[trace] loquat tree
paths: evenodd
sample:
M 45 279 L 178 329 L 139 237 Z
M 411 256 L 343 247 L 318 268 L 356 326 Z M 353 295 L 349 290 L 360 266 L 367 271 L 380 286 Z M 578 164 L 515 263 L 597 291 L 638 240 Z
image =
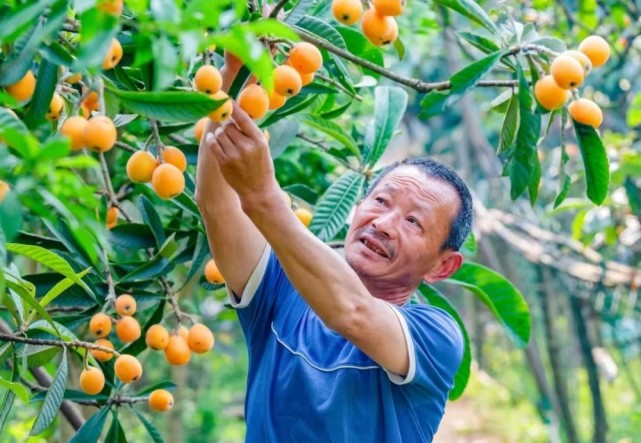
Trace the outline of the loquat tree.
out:
M 315 158 L 318 181 L 332 179 L 317 189 L 296 179 L 306 171 L 277 170 L 286 183 L 283 196 L 300 221 L 322 240 L 336 246 L 344 239 L 349 213 L 379 170 L 378 165 L 405 115 L 410 94 L 421 96 L 421 118 L 439 115 L 476 87 L 496 90 L 496 104 L 505 115 L 497 151 L 514 200 L 527 193 L 532 204 L 537 200 L 542 171 L 536 148 L 547 135 L 541 123 L 558 118 L 572 125 L 583 157 L 587 198 L 600 205 L 608 193 L 608 160 L 597 129 L 604 119 L 598 104 L 580 95 L 584 80 L 608 61 L 610 48 L 603 38 L 591 35 L 577 45 L 537 33 L 533 25 L 521 25 L 501 15 L 490 15 L 470 0 L 433 0 L 434 5 L 463 15 L 474 29 L 460 34 L 484 55 L 445 80 L 429 82 L 390 71 L 384 61 L 405 56 L 402 39 L 413 32 L 397 24 L 410 7 L 404 0 L 361 0 L 251 2 L 239 1 L 40 0 L 14 2 L 0 8 L 0 271 L 0 361 L 0 387 L 7 389 L 0 405 L 0 431 L 11 409 L 22 403 L 41 403 L 29 434 L 38 435 L 53 427 L 59 410 L 77 431 L 70 441 L 97 441 L 111 414 L 106 440 L 120 441 L 119 408 L 131 408 L 156 442 L 163 438 L 138 406 L 145 403 L 154 412 L 168 411 L 174 404 L 172 381 L 149 379 L 143 361 L 156 350 L 167 365 L 186 366 L 214 349 L 214 335 L 198 311 L 198 305 L 187 300 L 196 287 L 222 295 L 224 279 L 210 255 L 194 194 L 198 146 L 208 119 L 220 122 L 232 117 L 232 98 L 264 129 L 275 159 L 294 143 L 323 153 Z M 527 346 L 530 333 L 530 314 L 523 295 L 503 275 L 469 260 L 447 283 L 466 289 L 486 305 L 517 347 Z M 465 326 L 458 312 L 436 288 L 423 283 L 414 299 L 450 311 L 465 333 L 465 356 L 450 396 L 454 400 L 463 393 L 470 373 L 471 349 Z M 224 90 L 220 70 L 226 62 L 243 65 L 229 90 Z M 555 206 L 562 204 L 570 189 L 571 181 L 562 174 Z M 87 420 L 74 409 L 73 402 L 99 407 Z M 350 116 L 365 105 L 374 111 L 356 124 Z M 73 365 L 81 364 L 80 376 L 69 377 Z M 465 243 L 468 251 L 476 249 L 473 236 Z

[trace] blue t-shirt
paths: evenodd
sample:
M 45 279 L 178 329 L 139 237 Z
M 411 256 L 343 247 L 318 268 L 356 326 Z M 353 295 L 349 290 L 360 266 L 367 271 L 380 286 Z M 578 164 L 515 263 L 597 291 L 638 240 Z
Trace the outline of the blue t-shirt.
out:
M 246 441 L 250 443 L 356 442 L 360 443 L 431 442 L 443 415 L 448 393 L 453 385 L 453 378 L 462 360 L 463 340 L 459 327 L 445 311 L 426 305 L 389 306 L 397 315 L 405 333 L 410 359 L 410 368 L 406 377 L 389 373 L 342 336 L 329 329 L 295 290 L 270 247 L 267 246 L 239 301 L 228 289 L 230 301 L 236 309 L 248 345 L 249 369 L 245 410 L 247 426 Z

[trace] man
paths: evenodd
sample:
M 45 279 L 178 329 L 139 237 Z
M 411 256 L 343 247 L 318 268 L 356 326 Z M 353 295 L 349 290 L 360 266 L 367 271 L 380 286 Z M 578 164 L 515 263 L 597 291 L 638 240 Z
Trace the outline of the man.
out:
M 213 256 L 224 276 L 232 305 L 236 308 L 248 344 L 249 370 L 246 404 L 247 442 L 431 442 L 444 412 L 447 396 L 462 357 L 463 341 L 458 325 L 444 311 L 430 306 L 407 303 L 421 281 L 433 283 L 451 276 L 460 266 L 463 258 L 458 250 L 471 229 L 472 207 L 468 188 L 450 168 L 431 160 L 419 159 L 385 168 L 356 208 L 345 243 L 345 259 L 310 233 L 289 209 L 276 180 L 266 138 L 252 120 L 234 103 L 232 119 L 220 126 L 210 122 L 199 150 L 196 198 L 202 214 Z M 228 66 L 222 70 L 227 88 L 238 70 Z

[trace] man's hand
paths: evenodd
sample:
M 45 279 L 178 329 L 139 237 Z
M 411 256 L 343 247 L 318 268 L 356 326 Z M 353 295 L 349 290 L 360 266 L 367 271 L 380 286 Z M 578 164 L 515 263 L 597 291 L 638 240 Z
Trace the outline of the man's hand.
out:
M 245 111 L 240 108 L 234 101 L 232 117 L 226 121 L 220 126 L 206 135 L 205 148 L 211 150 L 215 157 L 221 172 L 227 182 L 236 192 L 241 199 L 241 203 L 245 200 L 261 200 L 279 187 L 275 179 L 273 163 L 266 138 L 263 133 Z

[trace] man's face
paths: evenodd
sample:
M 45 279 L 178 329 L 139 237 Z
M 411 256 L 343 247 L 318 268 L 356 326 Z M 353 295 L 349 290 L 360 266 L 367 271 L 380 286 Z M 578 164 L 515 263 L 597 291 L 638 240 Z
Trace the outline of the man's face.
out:
M 440 268 L 452 251 L 441 251 L 441 247 L 449 235 L 451 224 L 459 209 L 460 200 L 454 188 L 446 182 L 428 177 L 415 166 L 401 166 L 388 173 L 379 183 L 370 195 L 358 204 L 345 242 L 345 255 L 348 263 L 361 278 L 411 287 L 419 284 L 422 279 L 435 281 L 441 279 Z

